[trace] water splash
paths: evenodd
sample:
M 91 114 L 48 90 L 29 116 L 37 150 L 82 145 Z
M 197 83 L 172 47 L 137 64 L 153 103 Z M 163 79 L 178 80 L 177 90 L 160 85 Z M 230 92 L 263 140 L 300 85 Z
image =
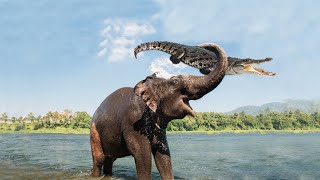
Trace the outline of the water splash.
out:
M 173 64 L 168 58 L 161 57 L 159 58 L 154 59 L 149 68 L 149 70 L 151 73 L 151 74 L 155 73 L 157 76 L 158 77 L 167 78 L 167 79 L 173 76 L 180 74 L 186 74 L 186 73 L 182 71 L 188 66 L 182 63 L 177 64 Z

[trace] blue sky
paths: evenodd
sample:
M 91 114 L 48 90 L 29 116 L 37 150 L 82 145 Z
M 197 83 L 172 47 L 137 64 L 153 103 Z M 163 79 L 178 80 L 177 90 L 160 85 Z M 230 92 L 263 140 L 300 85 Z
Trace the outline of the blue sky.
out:
M 249 75 L 227 76 L 218 88 L 198 101 L 190 102 L 196 111 L 214 111 L 225 112 L 244 105 L 259 105 L 264 103 L 289 99 L 320 99 L 319 67 L 320 31 L 320 1 L 288 1 L 236 1 L 226 0 L 220 1 L 202 0 L 198 1 L 162 0 L 116 1 L 90 0 L 46 1 L 0 0 L 0 113 L 6 112 L 10 115 L 25 115 L 29 112 L 40 114 L 50 111 L 61 111 L 66 108 L 76 111 L 87 111 L 92 114 L 107 95 L 120 87 L 133 86 L 139 81 L 151 74 L 150 67 L 156 65 L 157 58 L 167 59 L 170 55 L 154 51 L 146 52 L 134 59 L 133 48 L 140 43 L 148 41 L 163 40 L 195 45 L 206 42 L 212 42 L 223 46 L 229 56 L 259 58 L 272 57 L 274 61 L 259 66 L 268 70 L 278 73 L 276 77 L 260 77 Z M 179 73 L 200 75 L 197 71 L 188 67 L 183 67 Z M 165 66 L 169 70 L 173 67 Z

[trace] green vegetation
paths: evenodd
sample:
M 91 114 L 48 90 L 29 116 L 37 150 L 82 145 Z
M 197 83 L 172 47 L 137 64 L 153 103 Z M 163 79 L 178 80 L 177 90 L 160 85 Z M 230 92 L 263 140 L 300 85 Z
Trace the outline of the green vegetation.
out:
M 292 130 L 320 130 L 320 113 L 316 112 L 310 114 L 301 112 L 298 110 L 295 111 L 283 112 L 267 112 L 259 114 L 255 116 L 246 114 L 243 112 L 239 113 L 235 113 L 231 115 L 220 113 L 209 112 L 203 113 L 197 113 L 197 117 L 187 117 L 182 120 L 176 120 L 171 122 L 168 126 L 168 131 L 244 131 L 272 131 L 283 130 L 287 131 Z
M 33 113 L 29 113 L 26 117 L 22 117 L 16 118 L 17 117 L 8 118 L 7 114 L 5 113 L 0 116 L 0 133 L 22 132 L 25 133 L 69 133 L 78 134 L 89 133 L 91 117 L 88 113 L 84 112 L 77 112 L 73 113 L 69 110 L 65 110 L 65 111 L 61 113 L 57 112 L 49 112 L 45 115 L 36 117 Z
M 208 132 L 212 133 L 221 132 L 279 132 L 277 131 L 286 132 L 304 132 L 315 131 L 320 132 L 320 113 L 316 112 L 312 113 L 306 113 L 296 110 L 297 111 L 275 112 L 266 111 L 257 115 L 250 115 L 243 112 L 230 115 L 221 113 L 208 112 L 202 113 L 197 113 L 196 117 L 191 117 L 189 116 L 181 120 L 175 120 L 169 123 L 167 130 L 170 132 Z M 91 118 L 89 114 L 85 112 L 77 112 L 73 113 L 69 110 L 65 110 L 63 113 L 55 112 L 49 112 L 43 116 L 34 117 L 33 113 L 29 113 L 27 117 L 21 117 L 17 118 L 15 117 L 9 118 L 5 113 L 0 116 L 0 133 L 20 132 L 29 133 L 89 133 L 89 130 Z

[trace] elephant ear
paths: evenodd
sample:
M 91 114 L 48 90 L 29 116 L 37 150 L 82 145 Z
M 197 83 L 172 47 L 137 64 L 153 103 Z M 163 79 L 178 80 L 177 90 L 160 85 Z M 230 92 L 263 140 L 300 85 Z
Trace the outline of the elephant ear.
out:
M 137 96 L 141 97 L 146 104 L 152 111 L 156 112 L 157 109 L 160 101 L 159 96 L 157 95 L 152 87 L 152 83 L 149 82 L 147 77 L 145 80 L 139 82 L 134 88 L 134 92 Z

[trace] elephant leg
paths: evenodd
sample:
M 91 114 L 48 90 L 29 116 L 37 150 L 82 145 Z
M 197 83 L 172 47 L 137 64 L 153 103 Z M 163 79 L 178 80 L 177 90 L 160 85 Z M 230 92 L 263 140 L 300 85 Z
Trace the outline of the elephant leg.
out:
M 135 160 L 137 175 L 137 179 L 142 180 L 147 179 L 151 179 L 151 153 L 150 151 L 148 152 L 142 152 L 137 155 L 134 156 Z
M 154 141 L 152 147 L 152 152 L 154 157 L 155 163 L 162 179 L 175 179 L 173 178 L 172 165 L 171 160 L 169 147 L 167 142 L 166 133 L 165 129 L 156 129 L 158 130 L 154 131 L 155 136 Z
M 101 175 L 101 169 L 104 162 L 105 156 L 103 152 L 101 144 L 100 137 L 96 129 L 95 124 L 93 124 L 90 131 L 90 141 L 92 154 L 93 162 L 93 166 L 91 176 L 96 177 L 102 176 Z
M 174 179 L 172 169 L 172 165 L 169 150 L 167 154 L 166 152 L 165 154 L 160 152 L 156 149 L 153 149 L 153 154 L 155 162 L 156 165 L 161 177 L 161 179 Z
M 103 167 L 103 171 L 104 175 L 108 176 L 112 176 L 112 169 L 113 163 L 116 159 L 114 158 L 106 157 L 104 161 Z
M 150 179 L 151 179 L 151 147 L 149 141 L 146 136 L 139 134 L 137 136 L 137 133 L 136 133 L 131 134 L 125 137 L 131 137 L 126 139 L 126 141 L 128 149 L 133 156 L 135 160 L 137 176 L 137 179 L 141 180 Z

